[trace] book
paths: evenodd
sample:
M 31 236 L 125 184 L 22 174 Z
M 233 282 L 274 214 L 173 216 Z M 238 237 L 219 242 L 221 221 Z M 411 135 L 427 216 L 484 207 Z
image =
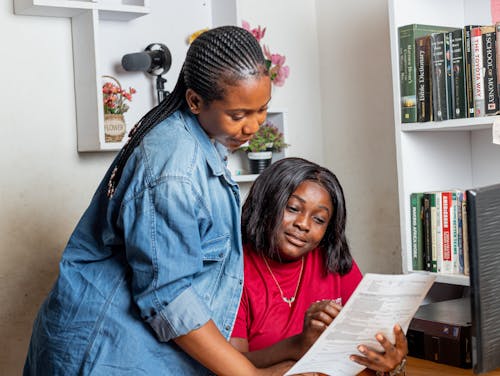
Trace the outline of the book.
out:
M 451 74 L 450 78 L 451 84 L 450 86 L 451 90 L 451 109 L 450 113 L 452 119 L 463 118 L 467 116 L 467 106 L 465 74 L 464 54 L 463 31 L 462 29 L 457 29 L 449 32 L 448 37 L 450 41 L 450 58 Z
M 430 60 L 430 35 L 416 38 L 415 43 L 416 66 L 417 82 L 417 122 L 426 122 L 432 120 L 431 91 Z
M 464 275 L 470 275 L 469 256 L 469 248 L 468 225 L 467 202 L 467 195 L 468 194 L 464 193 L 462 203 L 462 225 L 463 233 L 462 231 L 463 241 L 462 240 L 463 245 L 464 269 Z
M 497 85 L 497 92 L 500 96 L 500 46 L 497 46 L 496 51 L 496 65 Z M 495 26 L 496 40 L 499 41 L 500 39 L 500 22 L 497 22 Z
M 410 194 L 411 224 L 411 236 L 412 258 L 412 266 L 413 270 L 424 270 L 423 242 L 423 237 L 422 218 L 423 220 L 422 203 L 423 193 L 418 192 Z
M 498 95 L 496 65 L 496 33 L 495 26 L 486 26 L 481 27 L 483 52 L 483 62 L 485 101 L 485 114 L 488 115 L 495 114 L 498 110 L 498 104 L 499 100 Z
M 453 268 L 452 263 L 451 233 L 450 227 L 451 225 L 451 219 L 450 221 L 452 199 L 450 191 L 445 191 L 441 193 L 441 214 L 442 234 L 441 271 L 443 273 L 452 273 Z
M 465 196 L 464 191 L 456 191 L 456 202 L 457 210 L 456 208 L 457 216 L 457 243 L 458 265 L 458 273 L 464 274 L 464 259 L 463 236 L 463 213 L 462 209 L 464 197 Z
M 474 114 L 475 117 L 484 116 L 485 107 L 484 94 L 484 84 L 483 61 L 481 27 L 476 27 L 471 29 L 471 58 L 472 80 L 473 92 Z
M 415 59 L 415 39 L 432 33 L 448 31 L 455 28 L 434 25 L 410 24 L 398 28 L 399 51 L 400 63 L 399 71 L 400 75 L 401 112 L 401 122 L 406 123 L 417 122 L 417 110 L 416 106 L 417 98 L 416 66 Z
M 431 272 L 438 272 L 441 266 L 439 261 L 438 252 L 441 253 L 441 224 L 440 215 L 437 214 L 441 212 L 441 196 L 439 192 L 430 192 L 430 201 L 431 223 Z
M 432 94 L 433 120 L 436 121 L 446 120 L 449 118 L 448 113 L 448 96 L 447 69 L 445 45 L 445 33 L 434 33 L 430 35 L 431 47 L 430 46 L 431 64 L 430 66 L 432 83 Z
M 451 191 L 451 201 L 449 214 L 450 224 L 450 238 L 451 260 L 451 273 L 455 274 L 459 273 L 459 258 L 458 235 L 459 231 L 458 226 L 458 201 L 457 197 L 458 195 L 458 191 Z
M 466 90 L 467 108 L 467 117 L 474 117 L 474 99 L 472 77 L 472 70 L 471 35 L 471 31 L 473 27 L 478 27 L 478 25 L 465 25 L 464 28 L 464 32 L 463 36 L 464 42 L 464 49 L 465 71 Z
M 431 194 L 426 192 L 427 193 L 423 193 L 422 200 L 422 223 L 423 245 L 424 270 L 428 271 L 432 271 L 432 248 L 431 225 Z

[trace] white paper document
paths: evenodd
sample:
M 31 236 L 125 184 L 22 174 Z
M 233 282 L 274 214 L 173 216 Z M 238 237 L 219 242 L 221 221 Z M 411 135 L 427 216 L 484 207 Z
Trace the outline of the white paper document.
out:
M 435 275 L 424 273 L 416 273 L 399 275 L 373 274 L 367 273 L 362 280 L 353 294 L 338 315 L 304 356 L 287 372 L 284 376 L 310 372 L 320 372 L 328 375 L 341 376 L 353 376 L 362 371 L 365 367 L 350 360 L 349 356 L 353 354 L 360 354 L 357 349 L 358 345 L 363 344 L 380 351 L 384 350 L 375 338 L 376 334 L 380 332 L 393 343 L 395 342 L 393 329 L 395 324 L 399 323 L 405 333 L 413 317 L 422 301 L 435 280 Z

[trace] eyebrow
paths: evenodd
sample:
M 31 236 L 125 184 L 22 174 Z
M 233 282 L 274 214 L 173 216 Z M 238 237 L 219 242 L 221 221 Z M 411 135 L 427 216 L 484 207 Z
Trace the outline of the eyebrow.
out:
M 243 108 L 236 108 L 232 109 L 229 109 L 226 111 L 231 112 L 239 112 L 244 111 L 242 112 L 254 111 L 253 109 Z M 267 107 L 267 109 L 271 100 L 271 97 L 265 104 L 259 107 L 259 110 L 261 110 Z

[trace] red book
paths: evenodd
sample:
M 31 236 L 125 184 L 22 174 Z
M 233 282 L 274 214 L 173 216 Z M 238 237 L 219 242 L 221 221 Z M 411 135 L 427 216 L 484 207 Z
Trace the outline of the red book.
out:
M 452 273 L 453 269 L 452 260 L 452 255 L 451 238 L 450 227 L 451 223 L 450 218 L 451 212 L 450 210 L 452 202 L 452 195 L 450 191 L 446 191 L 441 193 L 442 197 L 441 203 L 442 213 L 442 264 L 441 271 L 444 273 Z

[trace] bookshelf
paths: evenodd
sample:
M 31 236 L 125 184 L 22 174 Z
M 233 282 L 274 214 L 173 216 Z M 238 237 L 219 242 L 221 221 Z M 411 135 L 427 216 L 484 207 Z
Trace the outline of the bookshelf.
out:
M 487 25 L 492 24 L 489 0 L 389 0 L 389 17 L 392 69 L 394 118 L 400 215 L 401 241 L 403 269 L 404 273 L 411 272 L 410 193 L 436 190 L 465 189 L 498 183 L 500 182 L 500 145 L 492 144 L 492 126 L 495 120 L 500 121 L 499 116 L 449 120 L 438 122 L 414 123 L 401 123 L 399 68 L 398 27 L 412 23 L 458 27 L 470 24 Z M 437 274 L 437 282 L 469 286 L 469 276 L 457 275 Z

